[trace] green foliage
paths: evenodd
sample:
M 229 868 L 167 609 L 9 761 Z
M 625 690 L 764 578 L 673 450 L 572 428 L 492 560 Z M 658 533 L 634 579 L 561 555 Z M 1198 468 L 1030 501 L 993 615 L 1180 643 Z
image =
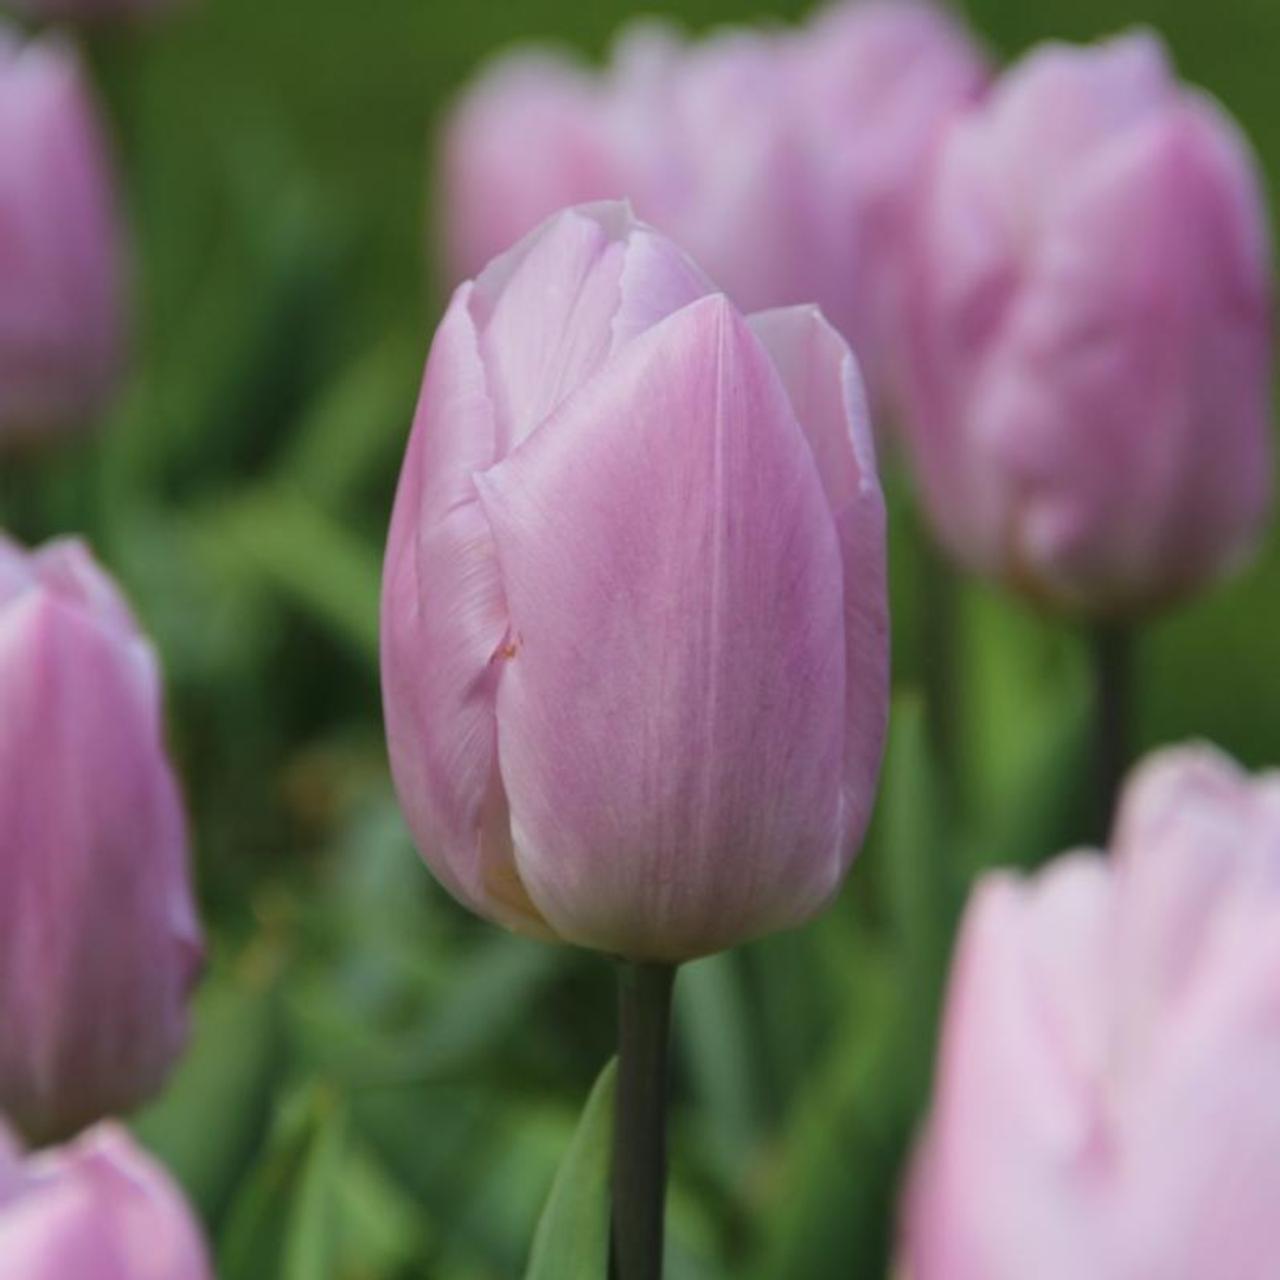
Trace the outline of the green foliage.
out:
M 525 1280 L 598 1280 L 608 1269 L 609 1227 L 608 1176 L 613 1125 L 612 1116 L 616 1079 L 616 1063 L 611 1061 L 603 1070 L 589 1096 L 574 1136 L 553 1182 L 547 1204 L 538 1223 Z

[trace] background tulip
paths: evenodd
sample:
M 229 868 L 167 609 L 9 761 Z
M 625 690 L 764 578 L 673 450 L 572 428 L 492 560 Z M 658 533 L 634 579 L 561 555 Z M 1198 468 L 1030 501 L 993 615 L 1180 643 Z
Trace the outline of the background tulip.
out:
M 988 79 L 987 63 L 970 36 L 950 13 L 934 5 L 913 0 L 853 0 L 824 8 L 796 37 L 788 54 L 788 80 L 805 146 L 813 151 L 819 201 L 828 221 L 823 250 L 811 246 L 818 285 L 813 297 L 851 343 L 874 391 L 897 407 L 902 402 L 904 295 L 914 250 L 913 224 L 932 154 L 949 121 L 977 100 Z
M 0 851 L 5 889 L 0 911 L 0 1106 L 33 1143 L 58 1139 L 104 1115 L 126 1110 L 157 1091 L 186 1038 L 186 999 L 200 968 L 202 946 L 188 886 L 185 820 L 175 779 L 164 749 L 157 661 L 116 589 L 78 542 L 60 540 L 30 555 L 0 536 Z
M 117 214 L 114 178 L 103 134 L 76 55 L 68 45 L 53 37 L 25 43 L 0 21 L 0 399 L 0 449 L 52 432 L 84 427 L 103 411 L 118 383 L 123 360 L 125 327 L 122 230 Z
M 105 1123 L 67 1146 L 23 1159 L 0 1127 L 0 1272 L 17 1280 L 199 1280 L 211 1280 L 212 1274 L 199 1230 L 181 1194 L 162 1168 L 135 1146 L 123 1128 Z
M 423 855 L 460 901 L 505 925 L 642 959 L 678 960 L 804 920 L 832 895 L 854 853 L 870 809 L 887 709 L 883 507 L 855 367 L 846 347 L 812 309 L 769 313 L 747 323 L 672 245 L 614 205 L 585 207 L 559 214 L 456 293 L 432 348 L 393 517 L 383 584 L 383 698 L 396 787 Z
M 1252 158 L 1239 132 L 1214 102 L 1175 83 L 1157 38 L 1139 33 L 1091 49 L 1046 45 L 1007 74 L 986 104 L 949 129 L 924 208 L 911 305 L 911 436 L 922 489 L 941 538 L 963 563 L 1058 607 L 1098 617 L 1126 617 L 1181 597 L 1238 562 L 1257 540 L 1270 494 L 1269 396 L 1270 316 L 1267 230 Z
M 740 307 L 751 310 L 817 301 L 870 365 L 876 390 L 887 384 L 900 335 L 900 299 L 912 205 L 929 152 L 944 120 L 974 97 L 986 77 L 983 62 L 961 29 L 932 6 L 908 1 L 834 6 L 798 31 L 725 30 L 694 42 L 666 24 L 641 21 L 621 33 L 606 71 L 594 75 L 565 59 L 536 54 L 510 55 L 487 70 L 464 95 L 445 131 L 443 180 L 446 232 L 454 279 L 471 274 L 554 210 L 585 199 L 628 197 L 643 216 L 689 251 Z
M 1205 747 L 1168 751 L 1140 768 L 1127 787 L 1112 841 L 1112 862 L 1087 854 L 1070 855 L 1029 883 L 998 874 L 981 883 L 968 910 L 954 966 L 933 1109 L 920 1151 L 905 1219 L 908 1269 L 914 1280 L 1003 1280 L 1007 1277 L 1192 1280 L 1211 1275 L 1261 1280 L 1280 1269 L 1273 1205 L 1280 1190 L 1280 1119 L 1274 1088 L 1280 1049 L 1280 774 L 1250 780 L 1232 762 Z
M 561 207 L 624 194 L 628 183 L 611 151 L 603 117 L 606 93 L 595 77 L 569 59 L 551 52 L 517 52 L 495 60 L 455 106 L 447 133 L 442 140 L 442 183 L 449 199 L 444 233 L 450 270 L 455 281 L 477 275 L 487 262 Z

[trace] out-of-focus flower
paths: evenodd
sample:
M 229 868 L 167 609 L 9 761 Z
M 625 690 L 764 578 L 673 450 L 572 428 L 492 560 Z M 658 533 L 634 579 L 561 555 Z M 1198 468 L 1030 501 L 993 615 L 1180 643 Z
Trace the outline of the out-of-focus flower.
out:
M 213 1277 L 200 1231 L 181 1193 L 167 1173 L 136 1146 L 122 1127 L 109 1123 L 98 1126 L 69 1145 L 23 1158 L 0 1126 L 0 1274 L 20 1280 L 208 1280 Z
M 883 506 L 856 368 L 847 348 L 813 308 L 776 311 L 746 321 L 676 248 L 616 204 L 566 210 L 458 290 L 433 344 L 392 522 L 383 587 L 383 688 L 391 756 L 398 792 L 423 855 L 453 894 L 479 913 L 514 928 L 642 959 L 680 960 L 805 920 L 832 896 L 855 852 L 870 810 L 886 720 L 887 648 Z
M 511 246 L 558 209 L 587 201 L 623 196 L 629 184 L 611 150 L 605 126 L 606 94 L 603 85 L 583 68 L 552 51 L 516 51 L 495 60 L 459 100 L 442 140 L 441 177 L 447 258 L 454 281 L 476 276 L 492 257 Z
M 750 309 L 815 302 L 873 360 L 877 383 L 887 381 L 899 330 L 899 300 L 913 196 L 943 119 L 973 98 L 985 77 L 982 62 L 962 32 L 938 11 L 920 2 L 837 5 L 800 32 L 728 30 L 694 43 L 662 23 L 639 23 L 622 33 L 607 71 L 595 75 L 567 60 L 533 52 L 508 55 L 480 77 L 461 100 L 445 131 L 443 181 L 445 229 L 455 279 L 470 275 L 556 209 L 588 198 L 628 197 L 641 215 L 691 253 L 741 308 Z
M 1207 747 L 1164 752 L 1139 769 L 1122 799 L 1109 862 L 1090 853 L 1067 856 L 1030 882 L 995 874 L 979 885 L 966 915 L 953 972 L 933 1108 L 918 1155 L 905 1216 L 905 1253 L 911 1280 L 1138 1280 L 1198 1280 L 1210 1276 L 1257 1280 L 1280 1274 L 1280 1242 L 1273 1219 L 1280 1190 L 1280 1113 L 1275 1090 L 1280 1048 L 1280 774 L 1252 779 Z
M 186 1039 L 186 1000 L 200 968 L 203 945 L 188 886 L 186 821 L 163 741 L 160 677 L 154 652 L 138 630 L 119 592 L 78 542 L 62 540 L 29 555 L 0 535 L 0 854 L 4 886 L 0 906 L 0 1109 L 36 1144 L 63 1138 L 102 1116 L 126 1111 L 158 1090 Z
M 950 121 L 977 101 L 988 81 L 989 69 L 985 58 L 953 15 L 923 0 L 851 0 L 823 9 L 794 42 L 788 76 L 800 115 L 802 137 L 817 154 L 813 165 L 827 224 L 825 248 L 813 252 L 820 285 L 814 297 L 852 345 L 878 396 L 901 402 L 904 291 L 914 249 L 914 221 L 934 150 Z
M 113 396 L 122 369 L 126 330 L 123 233 L 117 214 L 114 177 L 103 133 L 75 52 L 55 36 L 24 43 L 0 21 L 0 449 L 90 425 Z
M 961 562 L 1060 608 L 1095 616 L 1123 617 L 1171 603 L 1240 561 L 1257 539 L 1270 497 L 1270 285 L 1266 219 L 1249 147 L 1216 103 L 1177 84 L 1156 38 L 1138 33 L 1092 49 L 1047 45 L 1011 71 L 982 108 L 952 126 L 942 146 L 922 216 L 919 257 L 911 290 L 911 435 L 921 486 L 940 535 Z

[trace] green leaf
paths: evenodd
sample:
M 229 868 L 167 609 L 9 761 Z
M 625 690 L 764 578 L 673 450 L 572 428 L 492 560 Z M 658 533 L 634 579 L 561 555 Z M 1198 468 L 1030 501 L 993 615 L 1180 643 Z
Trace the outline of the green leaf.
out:
M 593 1088 L 563 1162 L 556 1175 L 534 1239 L 526 1280 L 599 1280 L 607 1273 L 609 1230 L 609 1163 L 612 1137 L 616 1063 L 612 1060 L 602 1071 Z
M 278 1071 L 278 993 L 259 968 L 242 975 L 219 969 L 206 981 L 196 1008 L 191 1049 L 165 1095 L 139 1116 L 134 1125 L 139 1138 L 171 1168 L 207 1220 L 217 1222 L 229 1197 L 259 1148 Z
M 194 518 L 201 546 L 212 564 L 225 564 L 229 559 L 256 572 L 331 629 L 358 657 L 376 663 L 378 648 L 378 602 L 381 571 L 379 552 L 291 487 L 268 485 L 242 492 L 234 501 L 213 503 Z
M 318 1280 L 335 1274 L 340 1235 L 338 1216 L 342 1161 L 346 1143 L 346 1112 L 330 1089 L 314 1084 L 289 1096 L 279 1110 L 265 1153 L 240 1188 L 219 1241 L 219 1275 L 225 1280 Z
M 339 1223 L 346 1134 L 345 1113 L 328 1099 L 320 1099 L 324 1110 L 317 1118 L 317 1127 L 310 1144 L 289 1217 L 281 1280 L 316 1280 L 336 1274 L 340 1240 Z

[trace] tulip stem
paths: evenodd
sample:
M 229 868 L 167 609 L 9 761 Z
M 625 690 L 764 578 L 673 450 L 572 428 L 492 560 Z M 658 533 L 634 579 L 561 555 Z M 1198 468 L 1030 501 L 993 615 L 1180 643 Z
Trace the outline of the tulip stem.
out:
M 660 1280 L 662 1269 L 667 1169 L 667 1110 L 671 1013 L 675 965 L 619 961 L 619 1054 L 613 1150 L 611 1280 Z
M 1094 672 L 1095 720 L 1094 754 L 1097 838 L 1105 842 L 1122 778 L 1130 762 L 1133 636 L 1130 628 L 1122 624 L 1100 623 L 1092 634 L 1092 652 Z
M 921 612 L 923 681 L 932 749 L 946 786 L 952 789 L 952 800 L 960 794 L 961 705 L 962 617 L 959 581 L 955 572 L 926 534 L 921 541 L 922 566 L 919 605 Z

